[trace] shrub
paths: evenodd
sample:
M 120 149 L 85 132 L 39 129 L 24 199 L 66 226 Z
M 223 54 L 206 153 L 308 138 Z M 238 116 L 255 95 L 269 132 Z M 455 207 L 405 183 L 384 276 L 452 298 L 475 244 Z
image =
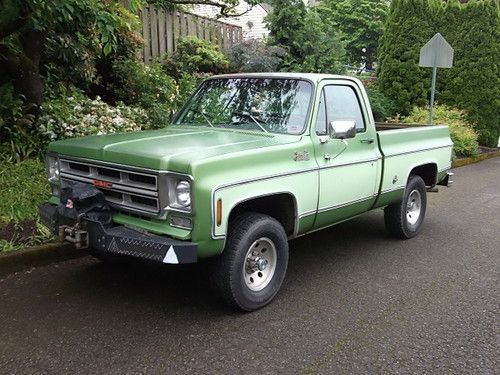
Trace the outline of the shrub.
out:
M 434 110 L 433 123 L 440 124 L 449 125 L 450 133 L 454 145 L 453 149 L 456 156 L 463 157 L 472 156 L 478 154 L 478 136 L 471 124 L 467 122 L 467 113 L 461 110 L 443 105 L 435 105 Z M 421 108 L 415 107 L 409 115 L 403 119 L 403 123 L 428 123 L 429 109 L 422 107 Z
M 388 97 L 381 92 L 377 84 L 370 84 L 366 85 L 366 89 L 370 102 L 373 114 L 375 121 L 383 121 L 388 118 L 394 115 L 395 106 L 393 100 Z
M 0 168 L 0 183 L 3 187 L 0 191 L 0 252 L 20 249 L 47 241 L 51 236 L 50 232 L 38 222 L 38 206 L 48 197 L 49 187 L 44 163 L 38 160 L 28 159 L 18 163 L 9 163 Z
M 145 110 L 137 107 L 129 107 L 120 102 L 116 107 L 111 106 L 102 101 L 99 97 L 91 99 L 83 95 L 82 92 L 74 91 L 69 93 L 62 93 L 58 97 L 45 101 L 41 108 L 41 115 L 38 122 L 38 130 L 43 137 L 46 143 L 51 141 L 65 138 L 78 137 L 89 135 L 142 130 L 148 122 Z
M 15 93 L 13 85 L 9 83 L 0 86 L 0 139 L 4 141 L 11 138 L 11 132 L 15 131 L 15 125 L 23 116 L 23 102 L 20 96 Z
M 114 83 L 110 84 L 109 88 L 113 93 L 116 100 L 121 101 L 128 105 L 139 106 L 145 110 L 148 118 L 147 122 L 149 127 L 158 128 L 167 125 L 170 114 L 179 106 L 178 99 L 178 87 L 174 79 L 169 76 L 164 72 L 163 67 L 160 63 L 155 63 L 148 65 L 133 59 L 116 60 L 113 66 L 115 77 Z
M 34 133 L 31 125 L 34 123 L 35 115 L 24 113 L 26 106 L 20 96 L 15 93 L 14 87 L 9 83 L 0 86 L 0 162 L 17 162 L 23 160 L 40 152 L 41 148 L 38 142 L 38 135 Z
M 218 46 L 208 41 L 192 36 L 180 37 L 177 42 L 177 50 L 166 60 L 165 64 L 168 72 L 174 77 L 179 78 L 183 73 L 210 73 L 217 74 L 226 72 L 229 66 L 229 59 L 220 51 Z
M 38 160 L 32 160 L 28 159 L 19 163 L 13 163 L 5 164 L 0 170 L 0 183 L 2 187 L 0 197 L 0 225 L 13 221 L 17 222 L 35 218 L 38 212 L 38 204 L 42 203 L 47 197 L 50 191 L 47 179 L 47 175 L 44 163 Z
M 288 55 L 285 49 L 281 47 L 267 45 L 263 42 L 255 39 L 248 39 L 250 40 L 245 40 L 232 46 L 229 51 L 230 65 L 230 70 L 236 72 L 267 72 L 278 71 L 283 61 Z

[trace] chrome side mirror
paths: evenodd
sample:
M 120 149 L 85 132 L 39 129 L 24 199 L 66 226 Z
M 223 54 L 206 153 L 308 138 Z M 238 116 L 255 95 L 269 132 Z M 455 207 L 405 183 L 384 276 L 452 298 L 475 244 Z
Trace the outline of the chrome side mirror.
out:
M 354 138 L 356 135 L 356 126 L 355 121 L 351 120 L 336 120 L 329 123 L 329 132 L 330 138 L 335 139 L 343 139 Z

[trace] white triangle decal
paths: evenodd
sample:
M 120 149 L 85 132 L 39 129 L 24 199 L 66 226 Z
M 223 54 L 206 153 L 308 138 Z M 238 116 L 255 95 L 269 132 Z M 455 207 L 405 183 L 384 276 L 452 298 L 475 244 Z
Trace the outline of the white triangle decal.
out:
M 170 246 L 163 260 L 163 263 L 174 264 L 179 264 L 179 262 L 176 254 L 174 250 L 173 246 Z

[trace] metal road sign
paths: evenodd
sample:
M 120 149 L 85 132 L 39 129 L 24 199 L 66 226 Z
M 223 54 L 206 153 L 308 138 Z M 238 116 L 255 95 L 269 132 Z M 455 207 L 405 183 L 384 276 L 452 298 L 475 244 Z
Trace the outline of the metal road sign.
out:
M 420 52 L 420 56 L 419 65 L 423 67 L 451 68 L 453 64 L 454 51 L 453 49 L 440 33 L 437 33 L 421 48 Z
M 443 68 L 451 68 L 453 64 L 454 51 L 453 49 L 440 33 L 436 33 L 421 49 L 420 52 L 419 65 L 423 67 L 432 67 L 433 69 L 431 92 L 430 112 L 429 117 L 429 123 L 432 124 L 435 89 L 437 70 L 438 67 Z

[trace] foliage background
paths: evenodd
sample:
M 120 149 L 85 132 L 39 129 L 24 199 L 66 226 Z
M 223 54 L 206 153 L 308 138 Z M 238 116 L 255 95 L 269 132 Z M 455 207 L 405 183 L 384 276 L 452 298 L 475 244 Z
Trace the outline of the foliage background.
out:
M 500 10 L 498 0 L 478 0 L 462 4 L 457 0 L 442 2 L 438 0 L 393 0 L 385 26 L 385 31 L 380 41 L 378 74 L 381 91 L 395 102 L 397 110 L 403 115 L 408 115 L 414 105 L 423 106 L 428 102 L 432 69 L 418 67 L 419 50 L 436 32 L 440 32 L 455 50 L 454 67 L 450 69 L 438 69 L 437 96 L 438 101 L 466 110 L 468 121 L 472 123 L 479 134 L 479 139 L 482 144 L 493 146 L 497 144 L 500 134 L 499 116 L 500 112 L 500 73 L 499 69 L 500 53 Z

